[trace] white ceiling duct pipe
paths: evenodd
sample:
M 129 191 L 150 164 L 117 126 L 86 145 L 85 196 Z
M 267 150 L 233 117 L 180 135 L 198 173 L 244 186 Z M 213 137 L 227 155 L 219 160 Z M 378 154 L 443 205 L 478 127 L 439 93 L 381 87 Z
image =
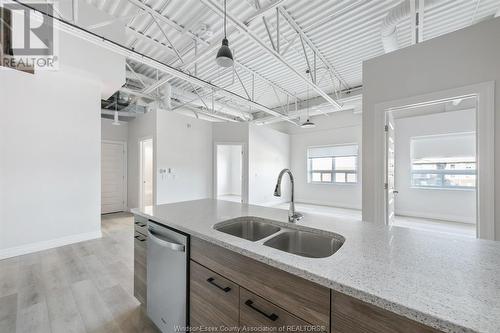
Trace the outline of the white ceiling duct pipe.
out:
M 164 98 L 163 96 L 165 106 L 168 111 L 172 110 L 172 105 L 171 101 L 172 93 L 172 87 L 170 83 L 166 83 L 164 87 Z
M 416 0 L 405 0 L 399 4 L 391 9 L 384 19 L 382 23 L 381 30 L 381 36 L 384 49 L 386 53 L 388 53 L 399 49 L 399 44 L 397 38 L 397 25 L 402 21 L 410 16 L 411 12 L 411 2 Z M 446 0 L 425 0 L 424 4 L 426 9 Z
M 172 87 L 172 97 L 177 99 L 183 102 L 189 102 L 190 105 L 194 105 L 199 107 L 210 108 L 212 103 L 211 98 L 205 98 L 202 102 L 200 96 L 185 90 L 174 87 Z M 227 104 L 214 100 L 214 107 L 217 112 L 226 114 L 235 117 L 237 117 L 245 121 L 249 121 L 253 120 L 252 114 L 247 112 L 241 111 L 227 105 Z
M 495 18 L 500 17 L 500 7 L 499 7 L 495 15 Z

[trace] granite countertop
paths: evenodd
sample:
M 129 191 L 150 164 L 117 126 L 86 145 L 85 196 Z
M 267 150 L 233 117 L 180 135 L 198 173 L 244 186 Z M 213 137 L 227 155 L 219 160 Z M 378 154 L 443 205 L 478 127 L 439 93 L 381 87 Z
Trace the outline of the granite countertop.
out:
M 149 207 L 143 211 L 133 209 L 134 213 L 174 228 L 241 254 L 317 283 L 446 332 L 500 332 L 500 242 L 432 234 L 428 232 L 373 224 L 312 214 L 304 214 L 304 218 L 291 228 L 314 228 L 321 232 L 334 232 L 347 238 L 340 250 L 330 257 L 318 259 L 301 257 L 262 245 L 263 241 L 253 242 L 229 235 L 212 229 L 215 224 L 233 218 L 244 216 L 254 216 L 275 220 L 280 225 L 288 227 L 286 210 L 207 199 Z

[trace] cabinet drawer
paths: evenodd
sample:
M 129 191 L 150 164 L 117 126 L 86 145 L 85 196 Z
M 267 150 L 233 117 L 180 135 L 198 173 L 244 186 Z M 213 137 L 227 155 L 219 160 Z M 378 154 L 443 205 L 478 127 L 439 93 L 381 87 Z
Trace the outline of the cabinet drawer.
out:
M 144 218 L 139 216 L 135 216 L 134 219 L 134 224 L 135 232 L 138 232 L 146 236 L 147 234 L 147 228 L 148 220 Z
M 329 331 L 330 315 L 330 289 L 262 263 L 221 247 L 196 238 L 192 238 L 191 245 L 191 259 L 227 278 L 253 293 L 266 298 L 295 316 L 315 325 L 325 326 Z
M 239 286 L 191 260 L 190 265 L 190 325 L 193 327 L 203 327 L 207 328 L 220 327 L 237 328 L 239 316 Z
M 325 331 L 327 327 L 316 327 L 300 319 L 281 308 L 254 294 L 243 288 L 240 288 L 240 327 L 242 331 L 271 332 L 314 332 Z

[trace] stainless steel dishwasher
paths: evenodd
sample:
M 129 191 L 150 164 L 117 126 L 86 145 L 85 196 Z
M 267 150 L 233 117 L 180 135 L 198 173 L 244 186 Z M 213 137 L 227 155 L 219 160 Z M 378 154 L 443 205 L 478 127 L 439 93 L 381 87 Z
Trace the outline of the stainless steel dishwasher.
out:
M 188 266 L 189 236 L 177 231 L 158 224 L 153 221 L 149 221 L 148 226 L 148 235 L 149 239 L 147 251 L 147 313 L 150 318 L 163 333 L 168 333 L 184 331 L 188 324 L 188 306 L 187 302 L 188 284 Z

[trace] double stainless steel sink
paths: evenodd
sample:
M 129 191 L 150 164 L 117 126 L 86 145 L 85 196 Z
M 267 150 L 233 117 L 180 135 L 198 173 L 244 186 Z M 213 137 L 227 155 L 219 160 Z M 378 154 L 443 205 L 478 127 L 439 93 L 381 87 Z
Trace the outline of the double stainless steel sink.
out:
M 215 230 L 254 242 L 264 240 L 263 245 L 296 255 L 312 258 L 324 258 L 332 255 L 340 249 L 346 239 L 342 236 L 334 233 L 324 234 L 278 226 L 275 221 L 270 220 L 257 217 L 245 216 L 222 222 L 214 226 Z

